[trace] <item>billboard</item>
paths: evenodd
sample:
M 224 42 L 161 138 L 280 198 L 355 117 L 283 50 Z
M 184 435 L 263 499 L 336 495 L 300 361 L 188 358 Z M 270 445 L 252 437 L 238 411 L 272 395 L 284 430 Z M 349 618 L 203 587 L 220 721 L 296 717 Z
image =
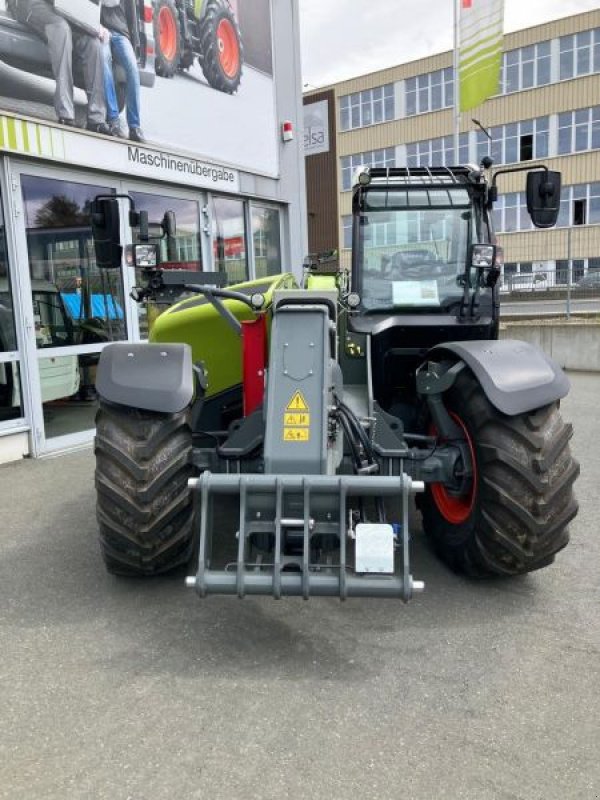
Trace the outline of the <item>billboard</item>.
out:
M 211 164 L 273 176 L 278 175 L 278 134 L 273 66 L 270 0 L 105 0 L 103 11 L 91 0 L 0 0 L 0 112 L 50 122 L 62 121 L 65 160 L 82 163 L 82 153 L 90 151 L 90 166 L 100 165 L 92 146 L 82 149 L 70 120 L 79 128 L 89 127 L 105 136 L 101 123 L 111 123 L 114 135 L 109 137 L 112 163 L 124 165 L 123 172 L 167 178 L 167 174 L 181 172 L 185 182 L 203 184 Z M 59 14 L 60 29 L 47 39 L 48 15 Z M 167 159 L 173 153 L 183 156 L 181 163 Z M 72 54 L 72 66 L 63 53 Z

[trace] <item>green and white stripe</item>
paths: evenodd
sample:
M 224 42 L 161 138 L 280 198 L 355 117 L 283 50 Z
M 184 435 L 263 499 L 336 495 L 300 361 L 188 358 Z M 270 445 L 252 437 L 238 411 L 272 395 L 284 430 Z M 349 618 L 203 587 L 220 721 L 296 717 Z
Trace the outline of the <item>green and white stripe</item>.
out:
M 23 154 L 45 158 L 65 160 L 65 153 L 64 134 L 62 130 L 49 126 L 10 116 L 0 115 L 0 149 Z
M 463 2 L 460 20 L 460 55 L 459 64 L 460 86 L 460 111 L 467 111 L 477 106 L 490 97 L 498 93 L 502 57 L 504 10 L 504 0 L 471 0 L 471 4 Z

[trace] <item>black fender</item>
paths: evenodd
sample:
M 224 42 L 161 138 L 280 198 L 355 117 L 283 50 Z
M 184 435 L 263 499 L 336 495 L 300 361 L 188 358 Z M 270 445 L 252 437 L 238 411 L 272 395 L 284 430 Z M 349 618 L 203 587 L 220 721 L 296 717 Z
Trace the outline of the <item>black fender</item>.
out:
M 109 402 L 135 408 L 166 413 L 177 413 L 189 406 L 194 396 L 194 373 L 191 348 L 185 344 L 151 344 L 113 343 L 105 347 L 101 354 L 97 369 L 96 388 L 101 398 Z
M 492 405 L 501 412 L 509 416 L 514 416 L 546 406 L 566 396 L 570 389 L 570 383 L 564 372 L 553 360 L 537 347 L 519 340 L 505 339 L 501 340 L 452 342 L 439 345 L 429 351 L 427 361 L 450 357 L 464 362 L 474 374 Z

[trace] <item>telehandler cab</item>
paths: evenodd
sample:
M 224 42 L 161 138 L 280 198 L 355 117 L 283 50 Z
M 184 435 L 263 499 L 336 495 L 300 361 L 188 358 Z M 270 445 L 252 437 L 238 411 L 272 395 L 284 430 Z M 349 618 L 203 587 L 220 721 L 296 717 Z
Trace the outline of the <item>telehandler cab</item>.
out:
M 181 273 L 160 270 L 156 248 L 142 223 L 139 250 L 148 280 L 135 294 L 138 300 L 184 290 L 190 294 L 157 317 L 148 344 L 111 344 L 103 350 L 96 381 L 100 400 L 95 448 L 97 504 L 101 548 L 109 572 L 152 576 L 188 562 L 195 555 L 194 574 L 186 580 L 202 597 L 209 594 L 392 597 L 407 600 L 424 585 L 411 575 L 409 555 L 409 506 L 414 495 L 427 533 L 440 557 L 453 569 L 473 576 L 516 575 L 547 566 L 568 542 L 568 525 L 578 511 L 572 488 L 579 469 L 568 448 L 573 429 L 560 418 L 559 403 L 570 387 L 566 376 L 546 354 L 522 341 L 498 340 L 500 255 L 493 232 L 491 212 L 499 170 L 489 184 L 485 169 L 467 168 L 363 169 L 357 176 L 353 196 L 353 246 L 351 275 L 315 261 L 309 267 L 301 290 L 289 273 L 222 289 L 219 275 L 201 274 L 202 284 Z M 560 196 L 560 175 L 538 166 L 527 177 L 528 208 L 535 225 L 546 228 L 556 223 Z M 93 212 L 99 264 L 108 267 L 120 264 L 116 199 L 98 198 Z M 172 236 L 174 221 L 166 219 L 165 234 Z

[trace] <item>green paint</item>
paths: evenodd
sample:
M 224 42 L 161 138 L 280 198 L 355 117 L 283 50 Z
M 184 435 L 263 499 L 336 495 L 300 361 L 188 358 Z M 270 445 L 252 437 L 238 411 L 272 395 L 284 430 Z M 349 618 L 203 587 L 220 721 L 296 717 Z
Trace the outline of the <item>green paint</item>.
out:
M 15 119 L 8 117 L 7 120 L 8 144 L 8 147 L 13 150 L 17 151 L 16 123 Z
M 35 127 L 36 131 L 36 135 L 38 150 L 38 154 L 41 155 L 43 154 L 42 149 L 41 130 L 40 125 L 35 124 L 37 125 Z
M 319 275 L 309 274 L 306 280 L 306 288 L 310 291 L 330 291 L 332 290 L 337 292 L 336 275 Z
M 194 9 L 195 15 L 197 19 L 200 19 L 202 14 L 204 4 L 204 0 L 195 0 L 195 5 Z
M 31 148 L 30 144 L 29 133 L 27 123 L 23 121 L 21 122 L 21 126 L 24 148 L 24 152 L 30 154 L 31 152 Z
M 149 339 L 153 342 L 188 343 L 192 348 L 194 362 L 202 361 L 207 369 L 209 385 L 206 393 L 209 397 L 241 384 L 242 378 L 241 349 L 240 337 L 235 333 L 210 303 L 190 307 L 189 298 L 163 312 L 155 321 Z M 232 286 L 232 290 L 243 289 L 257 285 L 264 286 L 267 280 L 271 281 L 267 291 L 262 290 L 265 296 L 267 309 L 271 306 L 273 292 L 278 289 L 297 288 L 297 284 L 292 274 L 285 274 Z M 226 300 L 225 304 L 240 321 L 253 319 L 253 312 L 244 304 L 236 301 Z
M 5 119 L 4 117 L 0 117 L 0 147 L 5 147 L 4 127 L 3 122 Z

